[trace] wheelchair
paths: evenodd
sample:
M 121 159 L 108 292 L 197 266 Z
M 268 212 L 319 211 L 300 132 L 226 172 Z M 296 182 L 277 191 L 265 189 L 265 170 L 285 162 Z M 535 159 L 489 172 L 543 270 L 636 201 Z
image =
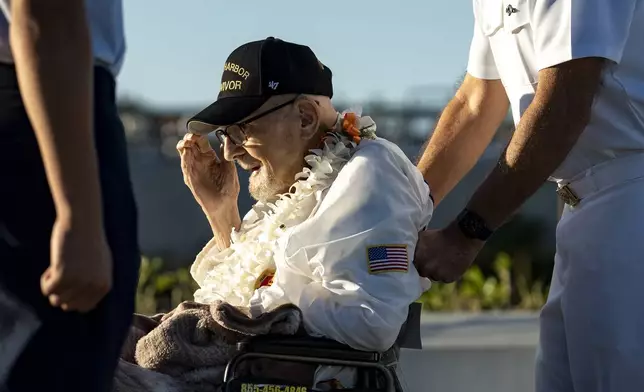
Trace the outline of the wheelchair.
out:
M 244 361 L 260 358 L 282 361 L 335 366 L 344 366 L 355 368 L 357 373 L 357 382 L 353 388 L 341 389 L 327 389 L 328 391 L 381 392 L 404 392 L 396 372 L 400 348 L 421 349 L 420 328 L 421 303 L 414 303 L 410 305 L 408 316 L 393 347 L 384 352 L 372 352 L 356 350 L 348 346 L 332 340 L 307 336 L 266 335 L 254 337 L 237 344 L 237 353 L 228 363 L 225 370 L 223 392 L 308 392 L 315 391 L 311 385 L 302 385 L 279 379 L 239 375 L 238 369 Z

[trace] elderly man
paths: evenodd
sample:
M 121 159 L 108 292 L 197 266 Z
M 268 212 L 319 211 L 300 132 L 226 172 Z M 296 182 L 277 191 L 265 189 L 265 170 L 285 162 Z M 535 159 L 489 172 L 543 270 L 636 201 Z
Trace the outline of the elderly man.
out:
M 352 112 L 340 114 L 330 105 L 333 93 L 331 71 L 319 61 L 308 47 L 270 38 L 245 44 L 235 50 L 225 63 L 218 100 L 188 121 L 189 134 L 179 144 L 185 180 L 211 223 L 214 238 L 197 257 L 191 272 L 201 287 L 194 296 L 199 303 L 222 299 L 236 305 L 248 305 L 256 315 L 285 303 L 293 303 L 302 310 L 304 325 L 309 334 L 330 338 L 362 350 L 386 350 L 392 346 L 407 316 L 408 308 L 429 286 L 429 280 L 420 277 L 411 262 L 419 232 L 430 220 L 433 208 L 428 189 L 420 173 L 396 145 L 375 136 L 375 125 L 371 119 Z M 250 173 L 249 191 L 258 202 L 242 221 L 236 205 L 240 187 L 233 161 Z M 203 135 L 214 131 L 221 142 L 221 158 L 212 150 Z M 317 379 L 340 378 L 331 371 L 329 376 L 318 374 Z
M 644 241 L 644 74 L 644 53 L 640 47 L 644 31 L 644 0 L 529 1 L 510 2 L 504 1 L 474 1 L 475 24 L 467 75 L 455 98 L 447 106 L 419 166 L 439 202 L 476 162 L 511 106 L 517 129 L 495 169 L 476 192 L 458 219 L 446 229 L 422 233 L 416 261 L 423 275 L 436 280 L 451 281 L 459 277 L 476 256 L 486 240 L 548 177 L 559 184 L 558 192 L 567 205 L 558 226 L 554 273 L 548 300 L 541 314 L 541 327 L 536 379 L 536 391 L 644 391 Z

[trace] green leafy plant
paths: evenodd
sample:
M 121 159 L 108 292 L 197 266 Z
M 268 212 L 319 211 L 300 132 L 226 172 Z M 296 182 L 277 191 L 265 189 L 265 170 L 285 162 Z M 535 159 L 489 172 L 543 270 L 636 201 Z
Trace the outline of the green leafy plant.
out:
M 137 313 L 148 314 L 153 314 L 161 312 L 166 312 L 178 306 L 181 302 L 193 299 L 193 293 L 198 287 L 190 275 L 188 268 L 181 268 L 174 270 L 164 270 L 163 263 L 159 258 L 151 258 L 143 257 L 140 270 L 135 309 Z

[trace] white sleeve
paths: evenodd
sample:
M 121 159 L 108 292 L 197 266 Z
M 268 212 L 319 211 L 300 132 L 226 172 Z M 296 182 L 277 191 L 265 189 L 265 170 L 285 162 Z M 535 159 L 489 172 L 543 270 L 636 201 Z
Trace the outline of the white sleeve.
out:
M 500 77 L 490 45 L 489 39 L 483 32 L 475 12 L 473 34 L 470 45 L 467 67 L 467 73 L 474 77 L 479 79 L 494 80 L 500 79 Z
M 538 60 L 537 66 L 539 70 L 575 59 L 589 57 L 603 57 L 619 64 L 622 57 L 624 47 L 628 38 L 635 11 L 637 0 L 552 0 L 536 2 L 531 21 L 534 37 L 535 53 Z
M 420 277 L 413 265 L 413 257 L 419 230 L 429 221 L 433 208 L 429 195 L 429 189 L 415 167 L 408 168 L 394 152 L 381 145 L 374 143 L 363 148 L 343 169 L 323 201 L 315 217 L 307 222 L 307 228 L 290 238 L 286 253 L 298 253 L 294 257 L 304 257 L 312 272 L 313 282 L 307 284 L 301 293 L 298 304 L 303 313 L 305 327 L 310 334 L 327 337 L 357 349 L 383 351 L 393 345 L 407 316 L 408 308 L 430 285 L 429 280 Z

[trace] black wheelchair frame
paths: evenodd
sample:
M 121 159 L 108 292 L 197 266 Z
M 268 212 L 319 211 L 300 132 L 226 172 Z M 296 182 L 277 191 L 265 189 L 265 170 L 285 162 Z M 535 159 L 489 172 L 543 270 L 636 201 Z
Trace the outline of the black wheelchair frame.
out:
M 239 392 L 240 378 L 238 378 L 237 369 L 240 364 L 249 359 L 260 358 L 322 365 L 355 367 L 358 371 L 359 378 L 357 387 L 346 391 L 363 391 L 404 392 L 396 373 L 400 348 L 418 349 L 422 348 L 420 336 L 420 322 L 421 304 L 415 302 L 410 306 L 407 321 L 403 324 L 395 345 L 385 352 L 374 352 L 357 350 L 332 340 L 307 336 L 266 335 L 255 337 L 237 344 L 238 353 L 228 362 L 224 376 L 225 392 Z M 290 391 L 305 392 L 309 390 L 310 386 L 299 386 L 300 390 L 287 387 L 283 389 L 265 389 L 271 392 L 286 392 Z M 254 389 L 248 392 L 262 392 L 264 389 Z M 271 384 L 285 384 L 278 381 Z

